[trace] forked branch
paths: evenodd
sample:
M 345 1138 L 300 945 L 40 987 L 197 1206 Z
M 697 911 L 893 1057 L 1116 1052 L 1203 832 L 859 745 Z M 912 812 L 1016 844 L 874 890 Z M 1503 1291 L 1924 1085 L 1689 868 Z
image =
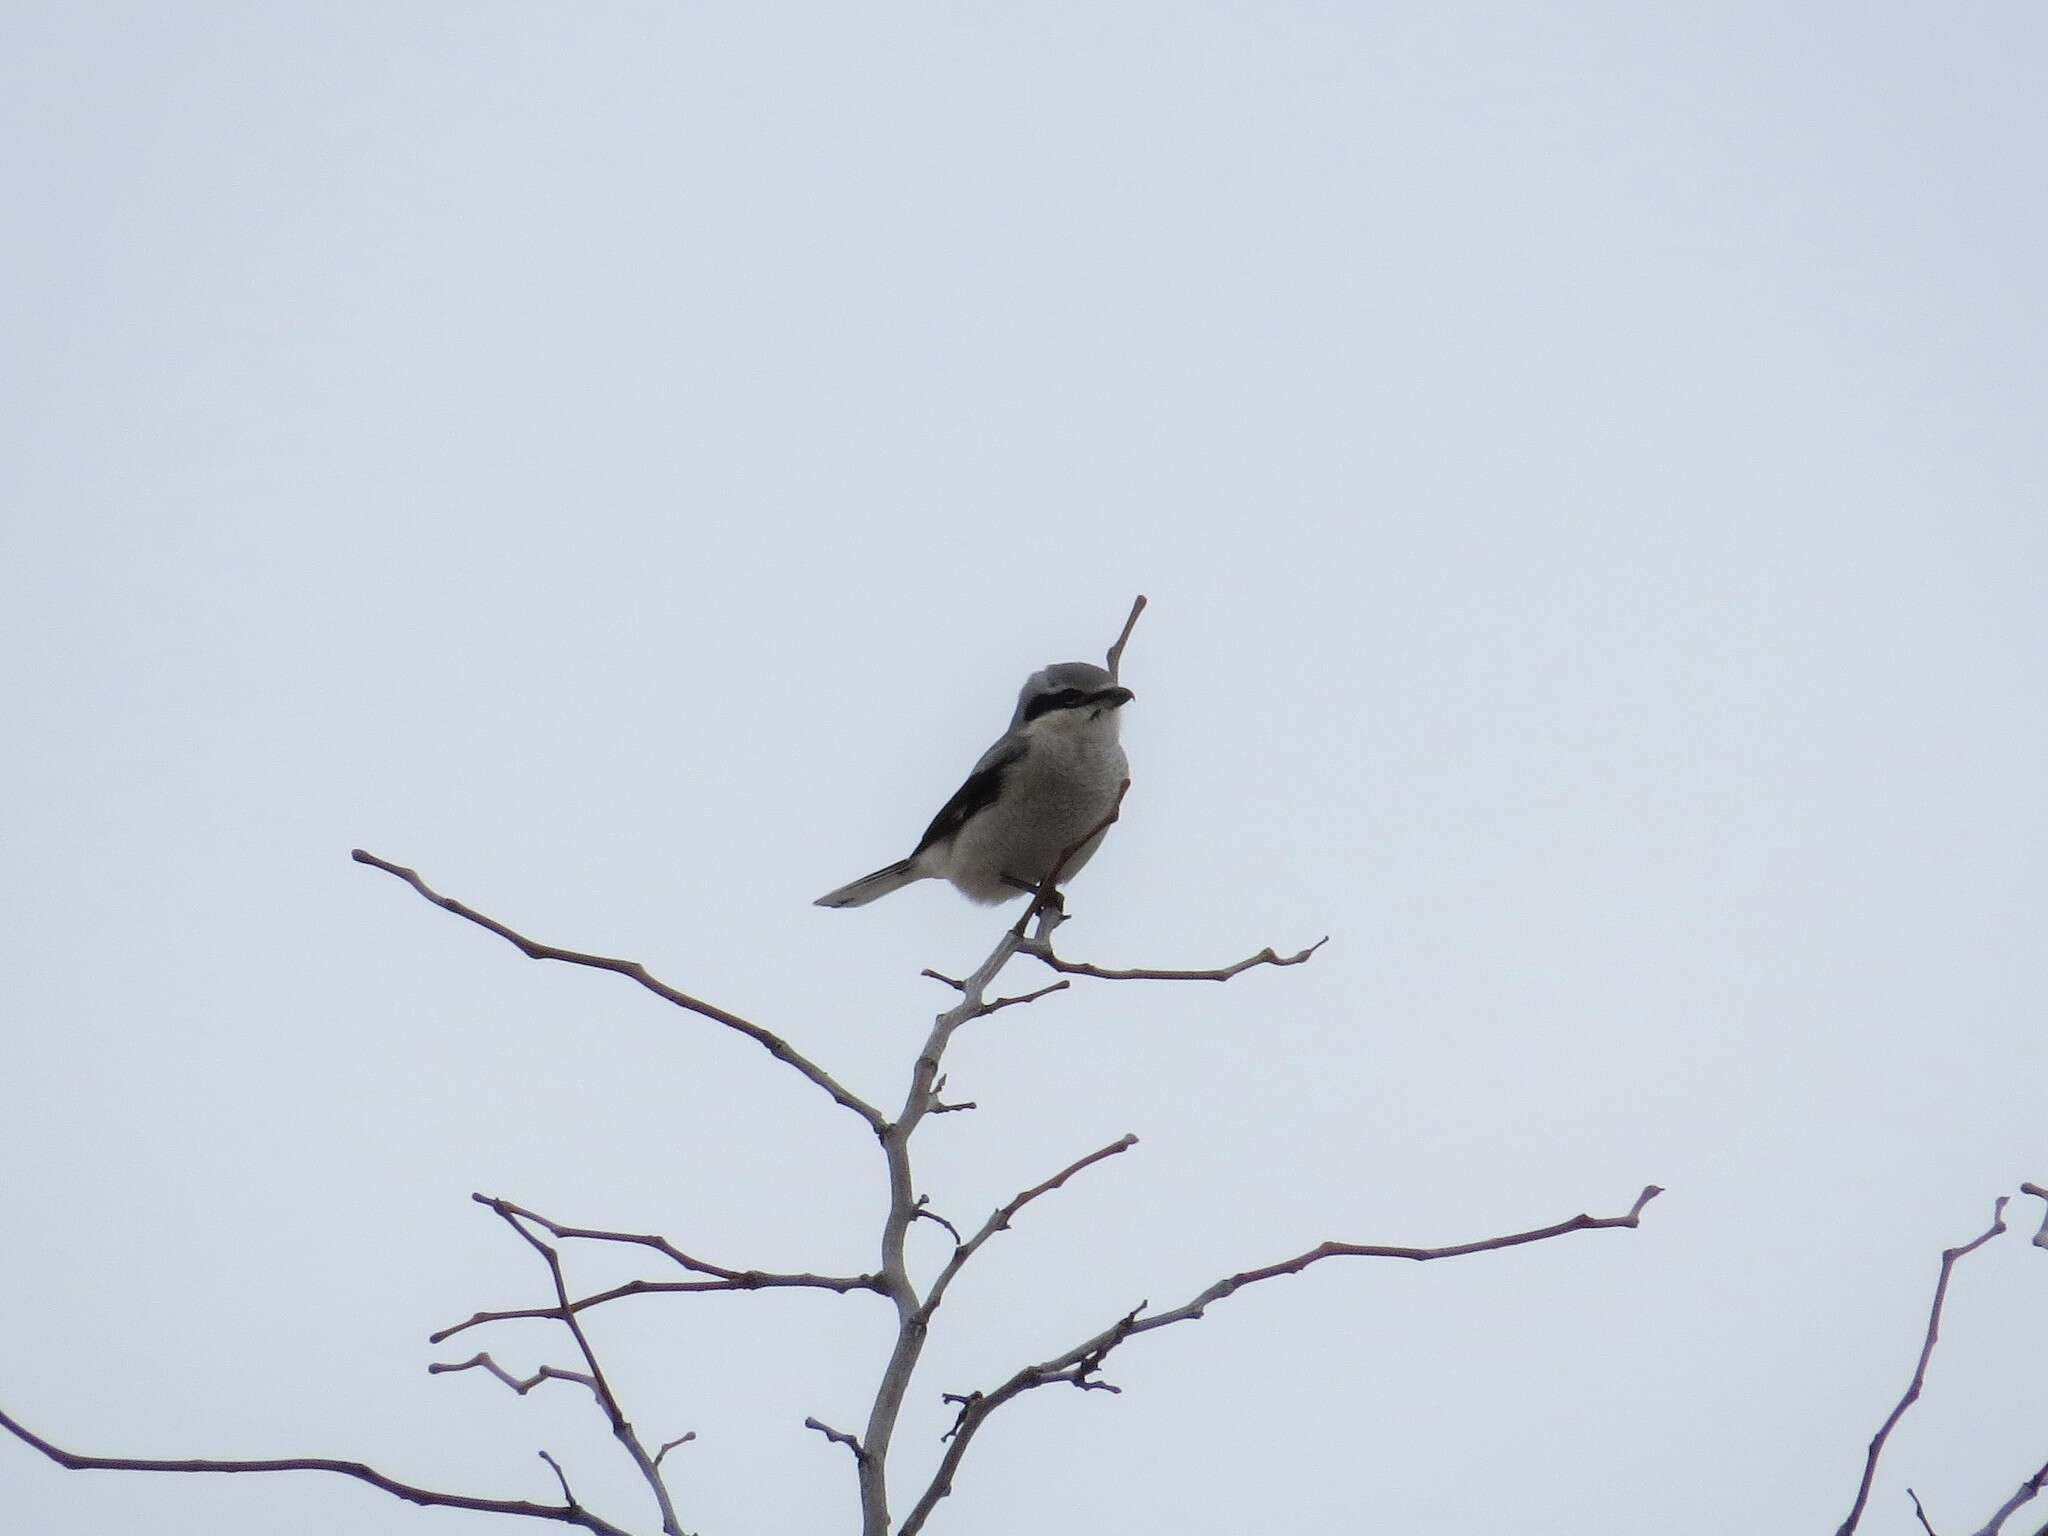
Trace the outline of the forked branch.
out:
M 845 1276 L 733 1269 L 691 1256 L 660 1236 L 589 1228 L 560 1223 L 507 1200 L 473 1193 L 472 1200 L 502 1215 L 533 1223 L 560 1240 L 577 1239 L 644 1247 L 663 1255 L 683 1268 L 707 1278 L 675 1281 L 633 1280 L 562 1305 L 483 1311 L 428 1336 L 436 1345 L 457 1334 L 483 1324 L 522 1319 L 566 1320 L 573 1315 L 621 1298 L 641 1295 L 777 1289 L 812 1289 L 844 1294 L 856 1291 L 882 1292 L 881 1276 L 873 1274 Z
M 1436 1248 L 1338 1242 L 1326 1242 L 1292 1259 L 1223 1277 L 1181 1307 L 1147 1315 L 1145 1302 L 1100 1332 L 1063 1353 L 1021 1369 L 991 1391 L 946 1395 L 961 1408 L 939 1468 L 897 1535 L 916 1536 L 938 1503 L 951 1492 L 954 1475 L 974 1435 L 998 1407 L 1032 1389 L 1058 1383 L 1094 1390 L 1116 1390 L 1095 1378 L 1108 1354 L 1132 1336 L 1202 1317 L 1207 1307 L 1249 1285 L 1281 1276 L 1296 1274 L 1325 1259 L 1339 1256 L 1390 1258 L 1422 1262 L 1511 1248 L 1589 1230 L 1638 1227 L 1642 1210 L 1663 1190 L 1648 1184 L 1625 1215 L 1605 1217 L 1582 1214 L 1550 1226 Z
M 2048 1485 L 2048 1462 L 2023 1483 L 2018 1489 L 1973 1536 L 1999 1536 L 2005 1523 L 2016 1511 L 2039 1495 Z M 2048 1532 L 2048 1525 L 2042 1528 Z
M 1128 1133 L 1122 1138 L 1080 1158 L 1042 1182 L 1019 1193 L 993 1212 L 971 1239 L 957 1241 L 954 1253 L 928 1289 L 919 1313 L 921 1321 L 927 1324 L 956 1275 L 996 1232 L 1006 1230 L 1023 1207 L 1034 1200 L 1063 1186 L 1068 1180 L 1088 1167 L 1129 1150 L 1139 1142 L 1137 1136 Z
M 1293 955 L 1281 956 L 1270 946 L 1227 967 L 1199 970 L 1146 968 L 1112 969 L 1064 960 L 1053 952 L 1049 938 L 1065 914 L 1056 888 L 1067 866 L 1079 851 L 1117 822 L 1132 781 L 1124 778 L 1109 812 L 1063 852 L 1033 893 L 1033 900 L 1010 930 L 1009 952 L 1025 954 L 1062 973 L 1107 980 L 1226 981 L 1248 969 L 1263 965 L 1282 967 L 1301 965 L 1329 941 L 1328 935 Z M 1021 997 L 981 1003 L 977 993 L 976 1006 L 964 1017 L 977 1017 L 1013 1003 L 1033 1001 L 1060 987 L 1056 984 Z M 964 990 L 966 985 L 928 969 L 923 974 Z M 1145 600 L 1141 596 L 1130 617 L 1133 623 Z M 1007 963 L 1008 954 L 1001 954 L 1001 963 Z
M 2003 1216 L 2009 1197 L 2001 1196 L 1995 1201 L 1993 1222 L 1984 1232 L 1964 1245 L 1944 1250 L 1922 1346 L 1911 1381 L 1902 1396 L 1870 1441 L 1862 1476 L 1852 1507 L 1836 1536 L 1852 1536 L 1866 1508 L 1878 1463 L 1887 1439 L 1903 1415 L 1919 1397 L 1938 1338 L 1941 1316 L 1954 1264 L 2006 1230 Z
M 2016 1511 L 2048 1488 L 2048 1462 L 2043 1463 L 1973 1536 L 1999 1536 L 2005 1523 Z M 2020 1184 L 2022 1194 L 2048 1202 L 2048 1188 L 2030 1181 Z M 2042 1224 L 2030 1242 L 2035 1246 L 2048 1248 L 2048 1209 L 2044 1209 Z M 2035 1536 L 2048 1536 L 2048 1525 L 2044 1525 Z
M 627 1419 L 571 1303 L 558 1250 L 535 1235 L 505 1202 L 484 1201 L 544 1260 L 562 1313 L 561 1320 L 571 1335 L 587 1366 L 587 1383 L 610 1424 L 612 1432 L 646 1482 L 657 1503 L 665 1536 L 685 1536 L 657 1462 L 646 1450 L 631 1422 Z

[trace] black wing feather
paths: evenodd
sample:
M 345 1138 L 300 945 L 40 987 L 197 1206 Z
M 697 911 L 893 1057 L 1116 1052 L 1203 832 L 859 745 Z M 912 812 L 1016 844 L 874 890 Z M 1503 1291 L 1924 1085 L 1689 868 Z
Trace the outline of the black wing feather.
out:
M 912 859 L 934 845 L 955 837 L 969 820 L 996 800 L 1008 771 L 1026 755 L 1028 747 L 1021 739 L 991 748 L 967 779 L 935 816 L 912 854 Z

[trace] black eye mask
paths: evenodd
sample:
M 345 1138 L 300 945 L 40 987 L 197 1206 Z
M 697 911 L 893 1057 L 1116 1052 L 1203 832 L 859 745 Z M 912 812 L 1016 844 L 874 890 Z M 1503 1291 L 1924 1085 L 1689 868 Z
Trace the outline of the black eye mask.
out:
M 1080 689 L 1068 688 L 1033 698 L 1025 707 L 1024 720 L 1028 722 L 1055 710 L 1082 707 L 1094 696 Z

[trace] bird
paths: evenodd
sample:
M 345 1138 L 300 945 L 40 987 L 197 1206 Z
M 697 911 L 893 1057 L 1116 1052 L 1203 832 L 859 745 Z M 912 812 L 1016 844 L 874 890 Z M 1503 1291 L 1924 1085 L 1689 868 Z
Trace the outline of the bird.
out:
M 984 753 L 957 792 L 943 805 L 909 856 L 819 897 L 814 905 L 830 908 L 860 907 L 921 879 L 946 879 L 971 901 L 990 906 L 1039 886 L 1066 850 L 1085 837 L 1061 872 L 1062 883 L 1088 862 L 1108 828 L 1087 835 L 1114 811 L 1128 779 L 1128 762 L 1119 740 L 1120 712 L 1135 696 L 1104 669 L 1087 662 L 1062 662 L 1035 671 L 1022 686 L 1008 730 Z

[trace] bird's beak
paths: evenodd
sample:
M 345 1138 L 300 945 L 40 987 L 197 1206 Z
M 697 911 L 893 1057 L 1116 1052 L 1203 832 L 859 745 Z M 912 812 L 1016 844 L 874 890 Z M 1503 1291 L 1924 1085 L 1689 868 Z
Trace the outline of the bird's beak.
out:
M 1093 701 L 1109 707 L 1119 707 L 1132 701 L 1135 696 L 1131 690 L 1120 686 L 1113 686 L 1099 691 L 1092 696 Z

